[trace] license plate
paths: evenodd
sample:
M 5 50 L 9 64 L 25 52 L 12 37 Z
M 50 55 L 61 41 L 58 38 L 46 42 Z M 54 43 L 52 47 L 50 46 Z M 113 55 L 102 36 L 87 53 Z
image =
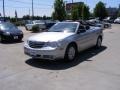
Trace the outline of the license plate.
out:
M 14 39 L 18 39 L 18 36 L 14 36 Z

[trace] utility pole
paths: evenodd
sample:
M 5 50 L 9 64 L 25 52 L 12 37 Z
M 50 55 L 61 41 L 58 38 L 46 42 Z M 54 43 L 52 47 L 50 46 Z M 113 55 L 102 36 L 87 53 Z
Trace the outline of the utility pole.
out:
M 30 14 L 31 16 L 30 11 L 30 7 L 29 9 L 29 13 L 28 16 L 29 14 L 29 19 L 31 19 L 31 18 Z
M 65 7 L 65 11 L 68 11 L 66 9 L 67 1 L 64 1 Z
M 29 17 L 30 15 L 30 8 L 29 10 Z
M 72 4 L 73 2 L 73 0 L 72 0 Z
M 5 9 L 4 0 L 3 1 L 3 16 L 5 22 Z
M 34 11 L 33 0 L 32 1 L 32 20 L 34 17 Z

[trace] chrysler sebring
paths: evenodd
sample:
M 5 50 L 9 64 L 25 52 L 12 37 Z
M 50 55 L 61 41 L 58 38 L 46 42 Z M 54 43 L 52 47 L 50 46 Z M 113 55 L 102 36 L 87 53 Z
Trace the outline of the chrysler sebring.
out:
M 75 59 L 78 52 L 82 51 L 91 47 L 96 46 L 97 48 L 101 47 L 103 36 L 103 30 L 101 28 L 97 27 L 91 27 L 87 25 L 83 25 L 79 23 L 81 22 L 59 22 L 49 29 L 48 32 L 43 32 L 38 34 L 31 37 L 25 42 L 24 46 L 24 50 L 25 54 L 26 54 L 32 57 L 32 58 L 49 59 L 49 60 L 62 59 L 69 61 L 71 61 Z

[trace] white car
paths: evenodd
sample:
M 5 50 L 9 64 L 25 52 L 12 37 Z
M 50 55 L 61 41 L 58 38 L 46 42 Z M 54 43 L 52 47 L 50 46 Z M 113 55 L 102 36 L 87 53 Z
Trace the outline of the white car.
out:
M 41 20 L 34 20 L 29 23 L 25 25 L 26 30 L 32 30 L 32 28 L 34 25 L 38 25 L 39 27 L 39 29 L 45 29 L 46 27 L 45 22 Z
M 113 23 L 117 23 L 120 24 L 120 17 L 119 17 L 113 21 L 115 22 Z
M 49 29 L 48 32 L 43 32 L 38 34 L 31 37 L 25 42 L 24 46 L 24 50 L 25 54 L 26 54 L 32 57 L 33 58 L 48 59 L 53 60 L 58 59 L 62 59 L 70 61 L 74 60 L 76 57 L 77 53 L 84 50 L 94 46 L 99 47 L 101 47 L 101 45 L 103 37 L 103 30 L 98 27 L 91 27 L 83 25 L 82 25 L 78 22 L 59 22 Z
M 100 21 L 96 19 L 93 19 L 86 21 L 93 26 L 97 27 L 101 27 L 99 28 L 104 29 L 104 24 Z

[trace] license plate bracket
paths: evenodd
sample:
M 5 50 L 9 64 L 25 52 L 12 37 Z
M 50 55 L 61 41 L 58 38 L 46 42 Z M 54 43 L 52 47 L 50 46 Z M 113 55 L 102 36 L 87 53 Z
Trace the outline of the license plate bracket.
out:
M 18 39 L 18 36 L 14 36 L 14 39 Z

